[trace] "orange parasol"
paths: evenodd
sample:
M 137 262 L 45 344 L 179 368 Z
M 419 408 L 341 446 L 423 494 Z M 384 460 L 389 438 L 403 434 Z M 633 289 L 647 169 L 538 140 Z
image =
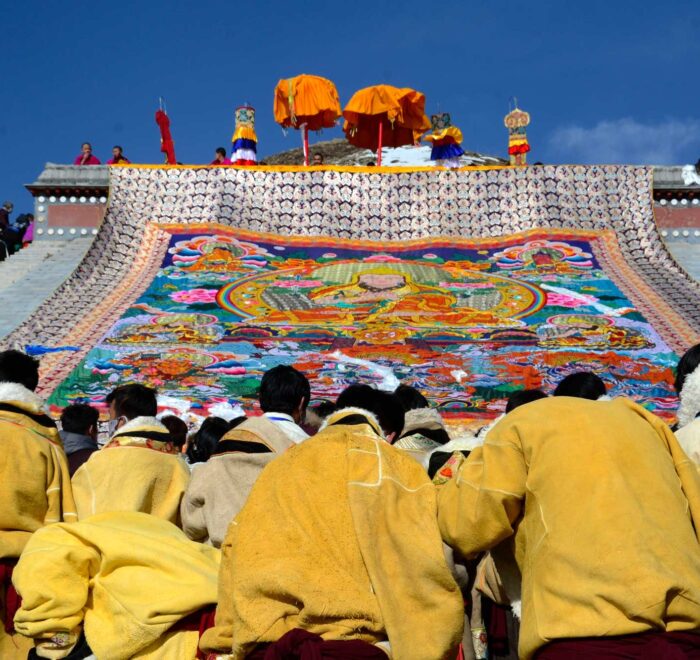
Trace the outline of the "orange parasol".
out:
M 330 80 L 317 76 L 303 74 L 292 78 L 280 80 L 276 86 L 274 100 L 274 111 L 275 121 L 284 128 L 291 127 L 302 130 L 303 138 L 305 165 L 308 165 L 308 131 L 333 127 L 341 114 L 339 99 L 335 85 Z
M 378 85 L 359 90 L 355 93 L 342 112 L 345 119 L 344 129 L 348 141 L 355 146 L 377 150 L 377 164 L 381 166 L 381 152 L 382 146 L 396 147 L 415 143 L 415 139 L 431 128 L 430 123 L 424 112 L 425 96 L 421 93 L 409 88 L 398 88 L 387 85 Z

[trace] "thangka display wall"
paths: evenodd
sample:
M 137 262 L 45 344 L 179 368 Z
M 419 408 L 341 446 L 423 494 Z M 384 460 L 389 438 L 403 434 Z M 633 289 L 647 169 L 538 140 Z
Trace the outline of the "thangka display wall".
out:
M 252 407 L 262 372 L 278 363 L 293 364 L 310 376 L 314 398 L 334 398 L 347 383 L 362 380 L 386 387 L 401 381 L 416 385 L 430 396 L 453 425 L 480 422 L 497 414 L 507 393 L 522 386 L 549 389 L 565 374 L 585 368 L 598 372 L 618 395 L 632 396 L 669 419 L 675 406 L 671 370 L 680 352 L 698 339 L 700 297 L 697 285 L 674 263 L 659 238 L 653 219 L 650 190 L 651 171 L 647 168 L 547 166 L 528 168 L 441 170 L 168 168 L 126 167 L 113 170 L 109 210 L 92 250 L 74 274 L 44 306 L 9 338 L 9 343 L 65 348 L 42 358 L 42 391 L 57 408 L 79 399 L 100 403 L 116 383 L 137 381 L 155 386 L 165 395 L 187 400 L 201 415 L 214 403 L 227 402 Z

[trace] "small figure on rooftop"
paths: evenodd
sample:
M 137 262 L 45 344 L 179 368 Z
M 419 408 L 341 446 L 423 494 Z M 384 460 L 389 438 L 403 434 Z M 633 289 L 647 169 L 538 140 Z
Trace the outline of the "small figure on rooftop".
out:
M 92 153 L 92 147 L 90 143 L 86 142 L 82 144 L 81 153 L 76 157 L 74 161 L 74 165 L 100 165 L 101 161 Z
M 231 165 L 231 161 L 226 157 L 226 150 L 222 147 L 218 147 L 215 152 L 215 159 L 209 165 L 216 165 L 220 166 L 225 165 Z
M 112 158 L 106 162 L 108 165 L 123 164 L 129 164 L 132 162 L 123 155 L 123 149 L 120 145 L 115 145 L 112 150 Z

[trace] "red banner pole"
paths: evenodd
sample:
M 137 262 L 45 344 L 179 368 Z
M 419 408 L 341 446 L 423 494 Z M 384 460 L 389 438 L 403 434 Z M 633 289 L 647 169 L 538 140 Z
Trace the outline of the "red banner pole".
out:
M 380 167 L 382 164 L 382 152 L 383 130 L 383 121 L 380 117 L 379 125 L 378 140 L 377 162 L 377 166 Z

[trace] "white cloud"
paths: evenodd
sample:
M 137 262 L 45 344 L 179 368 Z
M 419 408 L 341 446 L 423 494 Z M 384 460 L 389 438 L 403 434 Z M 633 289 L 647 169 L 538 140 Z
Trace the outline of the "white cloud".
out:
M 671 119 L 655 124 L 643 124 L 630 117 L 614 120 L 604 120 L 589 128 L 575 125 L 560 127 L 549 137 L 549 148 L 561 161 L 573 163 L 616 163 L 639 164 L 683 164 L 683 155 L 687 161 L 689 151 L 700 155 L 700 119 Z

